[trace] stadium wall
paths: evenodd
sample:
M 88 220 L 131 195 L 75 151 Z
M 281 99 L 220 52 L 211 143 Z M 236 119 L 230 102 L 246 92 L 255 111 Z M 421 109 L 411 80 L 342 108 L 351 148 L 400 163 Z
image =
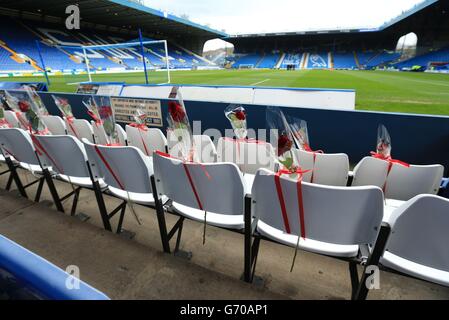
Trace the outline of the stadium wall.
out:
M 392 138 L 392 153 L 394 158 L 402 160 L 412 164 L 443 164 L 446 169 L 446 174 L 449 167 L 449 117 L 360 111 L 341 111 L 283 107 L 285 114 L 307 120 L 312 149 L 321 149 L 328 153 L 347 153 L 353 165 L 364 157 L 370 155 L 370 151 L 375 151 L 377 135 L 377 128 L 380 123 L 386 125 Z M 228 104 L 222 103 L 187 101 L 186 106 L 191 120 L 201 121 L 202 132 L 210 128 L 218 129 L 224 136 L 226 129 L 230 129 L 229 121 L 224 117 L 224 111 Z M 257 105 L 249 105 L 245 107 L 248 113 L 248 127 L 257 130 L 266 128 L 265 106 Z M 91 120 L 81 103 L 88 95 L 58 93 L 58 95 L 66 97 L 72 106 L 75 117 Z M 59 112 L 50 94 L 42 91 L 41 95 L 51 114 L 59 115 Z M 167 128 L 167 119 L 168 99 L 161 99 L 161 105 L 163 120 L 163 131 Z

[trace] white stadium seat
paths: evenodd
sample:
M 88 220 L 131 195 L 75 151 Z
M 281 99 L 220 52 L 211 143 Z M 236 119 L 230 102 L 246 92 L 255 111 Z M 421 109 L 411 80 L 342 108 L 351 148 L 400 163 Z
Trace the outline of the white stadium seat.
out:
M 73 122 L 69 123 L 67 119 L 65 119 L 66 125 L 68 132 L 68 134 L 73 136 L 77 138 L 81 141 L 82 139 L 86 139 L 91 142 L 95 141 L 94 140 L 93 129 L 91 125 L 87 120 L 81 119 L 73 119 Z
M 126 127 L 126 131 L 128 139 L 128 145 L 133 146 L 139 149 L 147 156 L 151 157 L 154 151 L 166 152 L 167 148 L 167 140 L 161 130 L 156 128 L 147 128 L 146 132 L 137 128 L 127 125 Z
M 445 286 L 449 286 L 449 251 L 447 246 L 449 242 L 449 234 L 448 230 L 449 222 L 449 200 L 433 195 L 419 195 L 410 200 L 394 211 L 388 220 L 392 231 L 386 246 L 386 250 L 380 262 L 384 266 L 408 275 Z
M 166 196 L 173 201 L 172 205 L 174 210 L 181 215 L 193 220 L 203 222 L 206 214 L 207 223 L 213 225 L 226 228 L 243 229 L 244 198 L 245 194 L 244 181 L 242 176 L 235 164 L 229 163 L 207 163 L 203 164 L 189 163 L 183 163 L 181 160 L 157 154 L 153 155 L 154 171 L 158 193 Z
M 61 117 L 48 115 L 49 116 L 42 116 L 41 119 L 52 135 L 65 135 L 67 134 L 67 130 L 66 125 L 64 121 Z
M 349 157 L 345 154 L 334 154 L 316 153 L 304 151 L 294 148 L 293 151 L 294 151 L 299 162 L 299 164 L 302 170 L 312 170 L 304 174 L 303 181 L 324 185 L 339 186 L 347 186 L 349 167 Z

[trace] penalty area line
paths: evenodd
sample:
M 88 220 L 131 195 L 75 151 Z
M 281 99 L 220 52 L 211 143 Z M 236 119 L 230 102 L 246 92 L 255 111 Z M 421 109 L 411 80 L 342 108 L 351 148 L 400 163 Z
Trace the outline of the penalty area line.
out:
M 249 85 L 253 86 L 258 85 L 269 81 L 272 79 L 266 79 L 262 81 L 260 81 Z

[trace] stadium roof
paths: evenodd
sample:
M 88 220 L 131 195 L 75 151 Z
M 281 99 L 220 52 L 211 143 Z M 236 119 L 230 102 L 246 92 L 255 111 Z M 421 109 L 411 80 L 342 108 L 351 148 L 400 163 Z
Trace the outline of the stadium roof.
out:
M 28 16 L 32 15 L 39 16 L 43 19 L 49 17 L 66 18 L 65 7 L 75 4 L 79 6 L 81 15 L 82 22 L 90 23 L 98 25 L 110 26 L 122 29 L 130 29 L 134 31 L 140 28 L 149 33 L 154 32 L 153 37 L 158 35 L 167 37 L 176 38 L 181 35 L 206 39 L 210 39 L 229 36 L 226 33 L 209 28 L 164 12 L 153 9 L 136 2 L 127 0 L 60 0 L 56 1 L 52 0 L 2 0 L 0 3 L 0 10 L 5 14 L 12 10 L 22 16 Z
M 410 9 L 402 13 L 402 14 L 378 27 L 374 28 L 360 28 L 340 29 L 328 30 L 330 29 L 320 30 L 314 30 L 291 32 L 263 33 L 261 34 L 247 34 L 233 35 L 226 38 L 230 40 L 241 38 L 266 37 L 281 36 L 296 36 L 307 35 L 330 34 L 348 33 L 371 32 L 377 32 L 382 31 L 409 17 L 422 10 L 436 3 L 441 0 L 424 0 L 424 1 L 416 5 Z

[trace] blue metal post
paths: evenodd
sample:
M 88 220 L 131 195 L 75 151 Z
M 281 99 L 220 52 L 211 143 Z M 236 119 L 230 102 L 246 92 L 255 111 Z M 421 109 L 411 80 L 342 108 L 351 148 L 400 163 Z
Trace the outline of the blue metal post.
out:
M 141 53 L 143 61 L 145 77 L 146 81 L 146 84 L 149 84 L 148 78 L 147 67 L 146 68 L 145 53 L 143 43 L 143 39 L 141 29 L 139 29 L 139 37 L 141 48 Z
M 47 85 L 50 86 L 50 81 L 47 72 L 45 64 L 41 51 L 40 45 L 38 40 L 36 40 L 36 44 L 38 52 L 41 62 L 42 67 L 44 70 L 45 78 L 46 76 Z

